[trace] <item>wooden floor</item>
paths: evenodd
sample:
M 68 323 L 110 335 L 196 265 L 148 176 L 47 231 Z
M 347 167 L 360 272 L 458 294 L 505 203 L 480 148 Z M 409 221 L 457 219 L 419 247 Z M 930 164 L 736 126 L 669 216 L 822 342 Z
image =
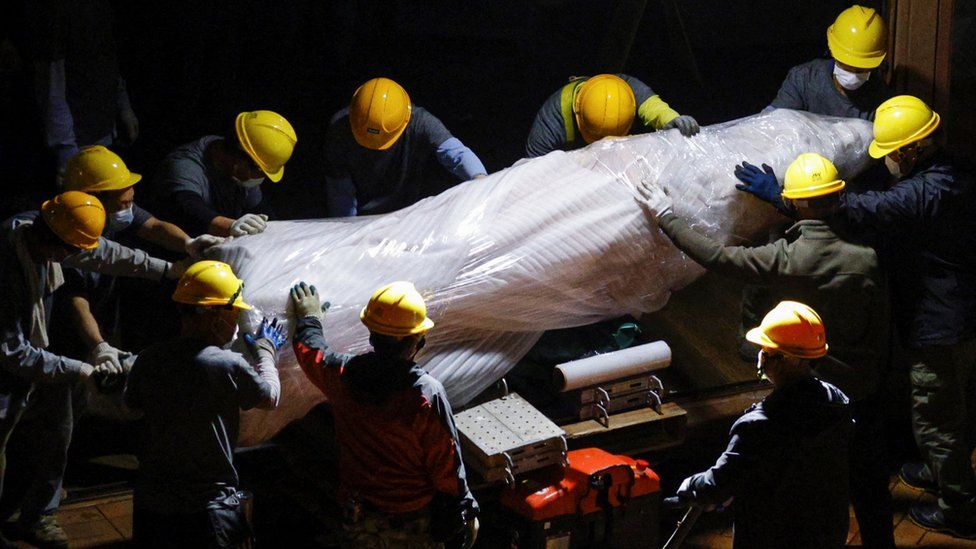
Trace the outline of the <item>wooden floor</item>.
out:
M 907 516 L 909 506 L 918 501 L 932 501 L 934 496 L 908 487 L 894 478 L 891 485 L 895 511 L 894 519 L 896 526 L 895 530 L 896 546 L 903 547 L 976 548 L 976 541 L 962 540 L 924 529 L 914 524 Z M 696 526 L 695 531 L 687 538 L 683 547 L 687 549 L 723 549 L 732 547 L 732 531 L 725 520 L 717 520 L 713 517 L 704 516 Z M 852 510 L 848 545 L 857 547 L 861 545 L 856 523 Z
M 60 522 L 70 537 L 70 546 L 74 548 L 126 546 L 131 536 L 132 504 L 130 495 L 119 495 L 90 501 L 64 505 L 58 514 Z M 896 543 L 901 547 L 976 548 L 976 541 L 965 541 L 922 529 L 910 521 L 906 515 L 908 507 L 916 501 L 929 499 L 933 496 L 909 488 L 893 479 L 892 492 L 895 501 Z M 684 547 L 689 548 L 713 549 L 732 548 L 731 530 L 728 526 L 726 517 L 705 516 L 696 525 L 692 534 L 686 541 Z M 853 514 L 849 545 L 861 546 Z M 31 547 L 21 542 L 18 547 Z M 665 539 L 669 532 L 663 532 Z

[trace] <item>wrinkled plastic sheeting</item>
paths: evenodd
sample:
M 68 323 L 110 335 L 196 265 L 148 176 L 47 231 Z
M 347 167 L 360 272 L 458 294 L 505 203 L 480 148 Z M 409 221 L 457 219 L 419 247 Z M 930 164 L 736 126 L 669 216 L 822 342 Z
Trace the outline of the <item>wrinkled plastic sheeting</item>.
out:
M 701 134 L 688 139 L 675 130 L 601 141 L 581 150 L 526 160 L 484 179 L 470 181 L 402 210 L 380 216 L 329 220 L 272 222 L 263 234 L 238 239 L 220 248 L 218 258 L 229 262 L 246 282 L 245 299 L 255 307 L 241 328 L 253 329 L 263 314 L 289 320 L 288 289 L 301 280 L 314 284 L 331 307 L 323 322 L 327 341 L 337 352 L 368 352 L 368 333 L 357 317 L 374 289 L 393 280 L 411 280 L 427 300 L 428 313 L 436 324 L 418 361 L 445 386 L 453 406 L 460 407 L 503 376 L 528 351 L 544 330 L 583 325 L 628 313 L 637 314 L 661 309 L 671 295 L 703 273 L 702 269 L 674 248 L 645 215 L 637 200 L 635 185 L 643 179 L 665 187 L 673 198 L 675 211 L 703 233 L 729 244 L 759 240 L 779 217 L 773 208 L 734 188 L 733 166 L 742 161 L 770 164 L 780 176 L 797 154 L 814 151 L 832 159 L 844 177 L 852 177 L 866 167 L 871 128 L 868 122 L 780 110 L 702 129 Z M 302 375 L 291 348 L 283 348 L 279 363 L 282 385 L 281 406 L 274 412 L 249 411 L 242 420 L 241 444 L 255 444 L 272 436 L 291 420 L 301 416 L 325 397 Z

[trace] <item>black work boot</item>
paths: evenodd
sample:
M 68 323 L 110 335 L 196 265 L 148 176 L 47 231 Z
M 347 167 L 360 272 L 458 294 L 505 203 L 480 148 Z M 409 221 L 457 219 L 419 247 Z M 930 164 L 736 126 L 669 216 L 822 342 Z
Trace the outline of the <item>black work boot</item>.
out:
M 972 527 L 947 521 L 945 515 L 937 502 L 915 503 L 909 510 L 909 517 L 911 521 L 921 527 L 963 539 L 976 539 L 976 527 Z
M 902 483 L 914 489 L 936 494 L 938 491 L 938 487 L 927 465 L 923 463 L 912 463 L 910 462 L 905 464 L 900 468 L 898 476 Z

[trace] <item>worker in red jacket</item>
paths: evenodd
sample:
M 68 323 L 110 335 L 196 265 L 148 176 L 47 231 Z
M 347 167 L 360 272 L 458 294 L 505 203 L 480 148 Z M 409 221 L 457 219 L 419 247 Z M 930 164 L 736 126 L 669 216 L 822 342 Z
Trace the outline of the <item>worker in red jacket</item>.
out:
M 330 350 L 323 333 L 321 304 L 316 288 L 302 282 L 291 289 L 291 299 L 297 319 L 294 337 L 294 352 L 305 374 L 326 395 L 331 403 L 340 450 L 340 475 L 339 498 L 347 512 L 344 523 L 343 547 L 385 547 L 407 543 L 412 547 L 470 547 L 476 537 L 478 506 L 468 487 L 453 414 L 443 386 L 412 361 L 416 353 L 424 346 L 426 332 L 435 324 L 426 316 L 425 301 L 410 282 L 395 282 L 377 289 L 360 315 L 369 332 L 373 351 L 362 355 L 341 354 Z

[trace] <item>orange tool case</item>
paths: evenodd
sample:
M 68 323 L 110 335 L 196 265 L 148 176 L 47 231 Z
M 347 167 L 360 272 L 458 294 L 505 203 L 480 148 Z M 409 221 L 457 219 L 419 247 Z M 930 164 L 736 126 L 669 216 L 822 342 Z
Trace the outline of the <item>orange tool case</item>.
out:
M 657 547 L 660 501 L 660 478 L 644 461 L 611 454 L 598 448 L 588 448 L 567 452 L 568 465 L 564 467 L 551 467 L 532 474 L 499 496 L 499 501 L 515 518 L 513 545 L 519 547 L 555 549 L 585 547 Z

